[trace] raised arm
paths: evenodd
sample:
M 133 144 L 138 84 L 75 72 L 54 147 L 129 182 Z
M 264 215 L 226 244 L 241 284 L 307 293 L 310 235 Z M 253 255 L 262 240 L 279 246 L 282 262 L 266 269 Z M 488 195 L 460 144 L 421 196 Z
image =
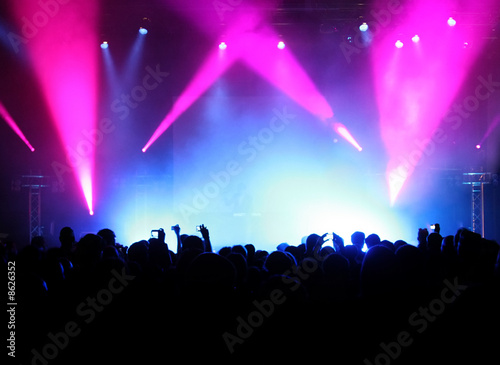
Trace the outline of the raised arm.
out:
M 177 239 L 177 255 L 180 255 L 182 251 L 182 244 L 180 234 L 180 226 L 177 224 L 178 225 L 172 226 L 172 229 L 176 235 Z
M 200 231 L 204 240 L 205 244 L 204 246 L 205 248 L 205 252 L 213 252 L 212 250 L 211 241 L 210 243 L 209 231 L 208 229 L 204 224 L 200 225 Z

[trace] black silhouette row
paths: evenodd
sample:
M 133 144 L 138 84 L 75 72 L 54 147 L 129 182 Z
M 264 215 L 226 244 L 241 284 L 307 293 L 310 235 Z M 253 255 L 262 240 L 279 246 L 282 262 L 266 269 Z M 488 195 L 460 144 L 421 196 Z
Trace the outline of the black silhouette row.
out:
M 15 264 L 15 299 L 17 303 L 15 318 L 15 355 L 19 363 L 39 365 L 56 364 L 125 364 L 184 363 L 212 360 L 221 363 L 281 363 L 315 361 L 344 364 L 385 364 L 498 363 L 499 293 L 500 273 L 499 244 L 461 227 L 455 234 L 441 237 L 438 225 L 434 233 L 418 229 L 418 247 L 402 241 L 390 242 L 375 234 L 353 233 L 347 245 L 340 236 L 311 234 L 299 245 L 280 244 L 273 253 L 258 249 L 252 244 L 228 246 L 213 253 L 208 229 L 202 225 L 199 236 L 181 234 L 179 226 L 173 227 L 177 237 L 176 254 L 168 247 L 163 230 L 159 230 L 157 238 L 136 242 L 127 247 L 115 242 L 115 233 L 109 229 L 86 235 L 77 242 L 73 230 L 67 226 L 60 230 L 60 247 L 46 249 L 43 237 L 34 237 L 29 245 L 17 252 L 12 242 L 4 241 L 0 247 L 3 267 Z M 334 245 L 325 246 L 327 239 Z

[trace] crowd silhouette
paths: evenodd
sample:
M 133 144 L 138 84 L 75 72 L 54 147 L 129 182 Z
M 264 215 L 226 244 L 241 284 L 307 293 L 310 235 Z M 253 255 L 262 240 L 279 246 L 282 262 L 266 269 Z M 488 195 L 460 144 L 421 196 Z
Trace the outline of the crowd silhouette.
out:
M 164 230 L 158 230 L 158 237 L 133 243 L 128 247 L 116 242 L 115 233 L 109 229 L 86 235 L 77 241 L 71 227 L 60 229 L 60 247 L 47 249 L 44 237 L 34 237 L 29 245 L 16 252 L 12 242 L 1 242 L 2 266 L 15 261 L 16 273 L 16 359 L 25 364 L 126 364 L 189 363 L 212 360 L 224 363 L 279 363 L 310 361 L 345 364 L 384 364 L 498 363 L 499 293 L 500 265 L 498 244 L 464 228 L 458 229 L 455 235 L 441 236 L 439 225 L 430 235 L 426 228 L 417 231 L 418 247 L 401 240 L 394 243 L 380 238 L 377 234 L 353 233 L 348 244 L 340 236 L 311 234 L 298 245 L 280 244 L 274 252 L 266 252 L 251 244 L 223 247 L 214 254 L 207 227 L 201 225 L 200 236 L 182 234 L 179 226 L 172 227 L 178 240 L 167 245 Z

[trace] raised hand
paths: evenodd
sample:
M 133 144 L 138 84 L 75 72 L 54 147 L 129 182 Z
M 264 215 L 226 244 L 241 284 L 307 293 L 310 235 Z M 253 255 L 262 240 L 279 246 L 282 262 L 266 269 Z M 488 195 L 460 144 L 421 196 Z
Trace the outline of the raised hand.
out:
M 199 227 L 200 233 L 201 233 L 205 243 L 205 252 L 212 252 L 212 249 L 209 235 L 209 231 L 207 227 L 203 224 L 202 223 Z
M 205 239 L 209 238 L 209 232 L 208 228 L 204 225 L 203 224 L 199 226 L 200 234 L 201 232 L 202 237 Z
M 180 226 L 177 224 L 171 227 L 171 229 L 175 232 L 177 239 L 177 253 L 179 256 L 182 252 L 182 244 L 180 234 Z
M 177 235 L 175 236 L 179 236 L 180 232 L 180 227 L 177 223 L 176 225 L 171 227 L 171 228 L 174 232 Z

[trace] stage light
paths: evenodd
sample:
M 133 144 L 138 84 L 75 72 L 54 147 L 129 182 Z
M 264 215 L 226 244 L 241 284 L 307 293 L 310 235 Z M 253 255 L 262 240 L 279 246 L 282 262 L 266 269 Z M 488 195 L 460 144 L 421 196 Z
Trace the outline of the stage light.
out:
M 389 190 L 389 195 L 391 207 L 395 204 L 396 200 L 405 184 L 410 173 L 405 168 L 405 166 L 399 165 L 394 167 L 390 165 L 392 161 L 390 161 L 388 167 L 386 171 L 386 178 Z
M 138 25 L 139 25 L 139 29 L 138 30 L 141 35 L 145 35 L 148 34 L 148 29 L 151 29 L 152 23 L 150 19 L 146 17 L 143 17 Z
M 276 57 L 274 50 L 277 44 L 268 36 L 274 32 L 270 29 L 263 29 L 262 32 L 245 35 L 245 47 L 241 49 L 241 56 L 246 65 L 259 74 L 266 80 L 307 110 L 321 121 L 326 121 L 326 119 L 333 117 L 333 112 L 327 100 L 319 91 L 302 66 L 295 58 L 293 54 L 286 48 L 281 52 L 280 57 Z M 294 75 L 293 79 L 289 75 Z M 259 49 L 258 53 L 254 50 Z
M 5 120 L 12 130 L 16 133 L 32 152 L 36 151 L 35 150 L 27 139 L 14 120 L 8 112 L 1 102 L 0 103 L 0 116 Z
M 487 130 L 479 142 L 476 146 L 476 148 L 480 149 L 482 146 L 482 145 L 486 140 L 486 139 L 490 137 L 493 132 L 500 124 L 500 115 L 498 115 L 490 124 Z
M 285 48 L 285 43 L 283 41 L 279 41 L 277 45 L 277 48 L 281 50 Z
M 365 22 L 364 22 L 359 26 L 359 30 L 362 32 L 366 32 L 369 28 L 368 24 Z
M 207 57 L 196 73 L 191 81 L 178 98 L 168 113 L 160 123 L 146 144 L 141 151 L 146 152 L 149 148 L 169 127 L 177 118 L 181 115 L 215 82 L 236 59 L 234 52 L 230 52 L 225 55 L 228 57 L 220 57 L 219 52 L 214 52 Z
M 95 168 L 95 158 L 96 136 L 83 138 L 88 133 L 92 135 L 97 129 L 97 103 L 99 72 L 99 53 L 97 46 L 102 39 L 98 39 L 99 0 L 94 0 L 68 2 L 59 8 L 57 16 L 52 18 L 36 36 L 31 38 L 27 46 L 33 69 L 45 101 L 60 142 L 65 151 L 66 160 L 83 194 L 83 199 L 88 207 L 87 213 L 92 210 L 93 194 L 92 188 Z M 29 0 L 18 0 L 13 3 L 17 14 L 32 14 L 39 10 L 39 5 Z M 61 42 L 60 37 L 54 36 L 69 29 L 71 42 Z M 75 30 L 77 30 L 78 36 L 73 36 Z
M 404 44 L 403 43 L 401 40 L 397 40 L 395 44 L 396 47 L 398 48 L 402 48 Z
M 227 34 L 234 49 L 224 57 L 220 57 L 220 52 L 209 55 L 174 104 L 143 148 L 144 152 L 191 106 L 227 69 L 237 59 L 242 60 L 247 66 L 311 113 L 324 123 L 327 119 L 333 117 L 333 111 L 324 96 L 317 90 L 316 86 L 292 54 L 285 47 L 279 57 L 276 57 L 276 39 L 268 36 L 274 32 L 269 28 L 265 28 L 258 32 L 243 31 L 236 27 Z M 226 43 L 222 42 L 218 48 L 224 47 Z M 289 75 L 294 75 L 293 79 Z
M 225 50 L 227 48 L 227 44 L 225 42 L 221 42 L 219 45 L 219 49 L 221 50 Z
M 354 146 L 357 150 L 361 152 L 362 148 L 350 133 L 344 125 L 338 122 L 334 122 L 332 125 L 333 129 L 346 140 Z
M 108 51 L 104 49 L 101 53 L 102 58 L 104 62 L 104 74 L 106 78 L 108 84 L 110 88 L 111 95 L 119 95 L 121 91 L 122 86 L 122 82 L 121 75 L 118 75 L 117 68 L 114 61 L 113 56 L 113 52 Z
M 93 188 L 92 177 L 93 163 L 90 161 L 83 163 L 83 164 L 77 168 L 77 171 L 82 190 L 87 206 L 90 215 L 93 215 L 94 212 L 93 207 Z
M 139 33 L 137 34 L 133 44 L 132 44 L 126 60 L 125 66 L 123 68 L 122 74 L 123 76 L 120 81 L 122 87 L 128 87 L 128 85 L 132 85 L 137 75 L 139 69 L 139 65 L 144 53 L 143 51 L 145 42 L 146 42 L 146 37 L 139 30 Z M 143 29 L 147 29 L 142 27 L 141 27 Z
M 423 159 L 425 162 L 435 146 L 433 137 L 449 107 L 453 102 L 481 51 L 474 46 L 464 52 L 462 48 L 464 41 L 472 39 L 477 41 L 485 37 L 487 30 L 473 27 L 456 29 L 457 20 L 450 16 L 454 10 L 451 2 L 440 2 L 438 7 L 434 0 L 421 0 L 413 2 L 406 10 L 407 17 L 402 25 L 387 30 L 387 42 L 381 40 L 372 47 L 375 91 L 377 99 L 381 135 L 384 142 L 388 158 L 386 173 L 386 180 L 392 205 L 407 185 L 417 189 L 418 194 L 425 194 L 428 190 L 418 180 L 408 184 L 412 179 L 421 179 L 421 175 L 413 174 Z M 394 39 L 402 41 L 405 34 L 414 36 L 417 32 L 424 39 L 425 47 L 417 47 L 419 52 L 394 51 Z M 494 1 L 472 1 L 467 3 L 469 12 L 488 12 L 493 6 Z M 414 199 L 414 196 L 406 195 L 405 199 Z M 445 29 L 454 25 L 455 29 Z M 474 149 L 475 144 L 471 144 L 470 148 Z M 417 140 L 419 147 L 414 147 Z
M 100 46 L 102 49 L 106 49 L 110 46 L 109 45 L 107 41 L 103 41 Z
M 418 43 L 420 41 L 420 37 L 417 35 L 416 35 L 412 37 L 412 41 L 415 43 Z

